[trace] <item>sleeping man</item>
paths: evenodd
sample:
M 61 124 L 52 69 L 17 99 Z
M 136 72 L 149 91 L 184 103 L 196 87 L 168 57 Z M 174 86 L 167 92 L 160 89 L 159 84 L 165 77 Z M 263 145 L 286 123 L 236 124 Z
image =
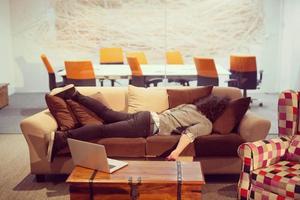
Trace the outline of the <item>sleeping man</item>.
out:
M 57 152 L 67 146 L 67 138 L 71 138 L 86 141 L 94 139 L 116 137 L 128 137 L 126 138 L 146 137 L 157 134 L 161 135 L 182 134 L 176 148 L 175 148 L 166 159 L 175 161 L 188 144 L 192 142 L 199 136 L 209 135 L 212 130 L 212 123 L 223 111 L 228 103 L 229 99 L 211 96 L 199 100 L 194 104 L 183 104 L 171 109 L 165 111 L 159 114 L 154 112 L 145 111 L 137 112 L 132 114 L 114 111 L 110 109 L 100 102 L 90 97 L 82 95 L 73 87 L 70 87 L 59 95 L 66 100 L 71 99 L 91 110 L 104 121 L 103 125 L 94 124 L 92 125 L 86 125 L 79 128 L 66 131 L 57 131 L 51 133 L 48 149 L 48 160 L 52 162 Z

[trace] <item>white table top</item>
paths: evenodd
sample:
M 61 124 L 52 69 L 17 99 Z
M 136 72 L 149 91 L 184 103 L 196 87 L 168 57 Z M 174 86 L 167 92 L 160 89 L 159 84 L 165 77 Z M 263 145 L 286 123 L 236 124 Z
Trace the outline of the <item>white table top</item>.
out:
M 144 76 L 164 76 L 166 75 L 167 77 L 174 76 L 196 76 L 197 74 L 196 68 L 194 64 L 188 65 L 176 65 L 154 64 L 144 64 L 146 65 L 141 65 L 142 71 Z M 97 78 L 123 77 L 126 77 L 131 76 L 131 72 L 130 68 L 128 64 L 93 64 L 96 77 Z M 219 65 L 216 65 L 217 71 L 219 76 L 223 75 L 227 76 L 231 73 L 228 70 Z M 66 74 L 65 70 L 58 71 L 58 75 L 63 76 Z

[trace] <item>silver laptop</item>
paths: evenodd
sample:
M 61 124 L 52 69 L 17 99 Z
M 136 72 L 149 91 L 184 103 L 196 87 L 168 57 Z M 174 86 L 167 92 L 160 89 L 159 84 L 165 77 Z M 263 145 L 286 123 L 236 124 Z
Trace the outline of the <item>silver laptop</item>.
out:
M 123 161 L 121 161 L 107 158 L 107 154 L 106 153 L 105 148 L 103 145 L 77 140 L 68 138 L 68 142 L 73 161 L 75 165 L 82 166 L 87 168 L 94 169 L 108 173 L 112 173 L 117 170 L 129 164 L 128 163 Z

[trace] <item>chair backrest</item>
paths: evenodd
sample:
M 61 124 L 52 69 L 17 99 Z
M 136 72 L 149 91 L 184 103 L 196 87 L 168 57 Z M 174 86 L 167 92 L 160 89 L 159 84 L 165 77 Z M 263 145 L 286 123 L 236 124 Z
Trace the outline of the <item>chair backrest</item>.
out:
M 238 81 L 236 86 L 242 89 L 256 89 L 257 87 L 257 72 L 256 57 L 254 56 L 243 56 L 231 55 L 230 58 L 230 70 L 231 74 L 230 77 L 231 79 L 235 79 Z
M 184 64 L 184 63 L 181 53 L 178 51 L 170 51 L 166 52 L 166 63 L 169 64 Z
M 43 54 L 40 56 L 46 68 L 48 73 L 50 74 L 54 74 L 54 70 L 47 57 L 45 54 Z
M 40 56 L 48 73 L 49 85 L 49 89 L 50 91 L 55 88 L 57 87 L 56 78 L 54 70 L 47 57 L 45 54 L 43 54 Z
M 218 75 L 214 61 L 215 60 L 211 58 L 195 57 L 194 60 L 197 72 L 197 84 L 198 86 L 207 85 L 211 85 L 218 86 L 219 84 L 219 80 Z
M 278 101 L 278 135 L 281 136 L 288 136 L 299 135 L 300 133 L 300 111 L 299 107 L 300 93 L 295 91 L 289 90 L 287 90 L 280 93 Z
M 254 56 L 243 56 L 231 55 L 230 58 L 230 71 L 237 72 L 256 72 L 257 70 L 256 61 L 256 57 Z
M 122 48 L 101 48 L 99 52 L 100 56 L 100 63 L 103 64 L 122 64 L 124 63 L 123 56 L 123 52 Z
M 136 57 L 140 65 L 141 64 L 148 64 L 148 62 L 146 56 L 144 52 L 129 52 L 128 54 L 127 52 L 127 57 Z
M 128 64 L 130 67 L 132 74 L 132 76 L 143 76 L 142 70 L 141 69 L 140 64 L 137 57 L 133 56 L 127 56 L 127 60 Z
M 210 58 L 206 58 L 196 57 L 195 56 L 194 61 L 197 71 L 197 75 L 200 76 L 214 78 L 218 78 L 218 75 L 215 64 L 214 59 Z
M 94 70 L 91 61 L 65 61 L 65 65 L 67 82 L 68 84 L 72 84 L 71 83 L 77 86 L 94 86 L 96 85 L 95 76 Z

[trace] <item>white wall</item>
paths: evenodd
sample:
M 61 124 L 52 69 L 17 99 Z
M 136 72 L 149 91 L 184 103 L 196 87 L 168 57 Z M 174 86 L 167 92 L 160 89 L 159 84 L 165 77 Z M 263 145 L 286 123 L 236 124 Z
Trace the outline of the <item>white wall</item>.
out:
M 283 18 L 281 30 L 281 41 L 279 51 L 280 57 L 279 64 L 280 66 L 278 79 L 273 81 L 278 81 L 280 91 L 288 89 L 300 90 L 300 30 L 300 0 L 282 0 L 282 6 Z
M 9 94 L 11 94 L 14 92 L 15 82 L 15 72 L 13 63 L 12 44 L 11 30 L 10 11 L 10 1 L 8 0 L 1 0 L 0 3 L 0 14 L 1 12 L 0 21 L 0 73 L 0 83 L 9 83 Z
M 298 79 L 298 75 L 300 71 L 300 63 L 298 59 L 300 56 L 300 40 L 297 35 L 300 31 L 300 0 L 263 0 L 264 6 L 264 40 L 259 44 L 254 45 L 244 52 L 231 52 L 234 53 L 248 53 L 257 55 L 258 67 L 264 70 L 263 84 L 260 91 L 267 92 L 278 92 L 284 89 L 299 89 L 300 83 Z M 23 18 L 30 16 L 36 19 L 35 23 L 39 23 L 39 16 L 47 11 L 49 0 L 10 0 L 11 12 L 14 13 L 11 22 L 13 33 L 11 39 L 9 29 L 0 32 L 0 40 L 4 42 L 7 46 L 13 37 L 13 42 L 14 57 L 12 62 L 11 55 L 11 49 L 7 51 L 6 47 L 0 46 L 1 56 L 3 56 L 6 64 L 0 66 L 13 65 L 10 63 L 14 62 L 16 67 L 6 68 L 3 70 L 7 75 L 0 74 L 0 82 L 8 79 L 12 84 L 15 76 L 15 85 L 18 92 L 39 92 L 48 90 L 48 79 L 47 74 L 40 60 L 39 56 L 42 52 L 47 54 L 57 69 L 63 67 L 63 60 L 61 60 L 61 54 L 69 56 L 68 52 L 59 51 L 57 52 L 48 51 L 48 49 L 43 49 L 41 45 L 33 40 L 16 39 L 16 35 L 20 34 L 22 31 L 26 31 L 27 27 L 33 27 L 34 24 L 19 23 L 22 21 L 30 21 Z M 1 15 L 1 26 L 10 27 L 9 20 L 9 13 L 8 4 L 9 0 L 1 1 L 0 7 Z M 229 59 L 229 55 L 224 55 L 224 57 L 217 57 L 217 62 L 228 67 Z M 76 55 L 73 59 L 81 59 L 80 55 Z M 47 15 L 54 15 L 50 11 Z

